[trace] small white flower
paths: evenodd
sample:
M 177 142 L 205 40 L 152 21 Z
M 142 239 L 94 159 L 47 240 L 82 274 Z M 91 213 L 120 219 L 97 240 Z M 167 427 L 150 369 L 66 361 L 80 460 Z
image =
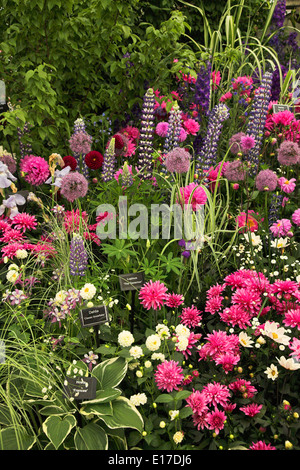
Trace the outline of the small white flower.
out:
M 253 347 L 253 345 L 254 341 L 248 336 L 246 332 L 242 331 L 239 335 L 239 341 L 244 347 L 249 348 Z
M 179 410 L 170 410 L 169 413 L 171 420 L 172 421 L 178 417 L 179 417 Z
M 162 353 L 155 353 L 155 352 L 151 355 L 151 359 L 154 360 L 160 360 L 162 362 L 166 361 L 165 360 L 165 355 Z
M 173 436 L 173 439 L 176 444 L 177 444 L 181 443 L 184 437 L 184 433 L 181 431 L 176 432 Z
M 163 339 L 167 338 L 166 339 L 170 337 L 170 333 L 169 329 L 166 325 L 162 324 L 158 324 L 156 327 L 156 331 L 160 338 Z
M 267 374 L 267 378 L 272 379 L 274 381 L 278 376 L 278 371 L 277 366 L 276 366 L 273 364 L 271 364 L 269 368 L 268 366 L 264 373 Z
M 28 252 L 24 249 L 19 249 L 17 250 L 16 251 L 16 257 L 19 259 L 23 259 L 27 258 L 28 254 Z
M 142 348 L 138 346 L 133 346 L 129 351 L 130 356 L 134 358 L 135 359 L 136 359 L 140 358 L 143 354 Z
M 281 366 L 289 370 L 295 370 L 300 369 L 300 363 L 295 362 L 293 358 L 289 358 L 287 359 L 283 356 L 282 355 L 279 359 L 277 358 L 276 358 Z
M 10 282 L 15 282 L 19 276 L 19 275 L 18 271 L 13 270 L 9 270 L 7 274 L 6 275 L 6 279 Z
M 180 335 L 179 337 L 178 335 L 176 346 L 179 351 L 185 351 L 188 346 L 189 343 L 188 338 L 187 336 Z
M 188 337 L 190 335 L 190 331 L 189 328 L 182 324 L 180 324 L 176 326 L 175 331 L 178 336 L 184 336 Z

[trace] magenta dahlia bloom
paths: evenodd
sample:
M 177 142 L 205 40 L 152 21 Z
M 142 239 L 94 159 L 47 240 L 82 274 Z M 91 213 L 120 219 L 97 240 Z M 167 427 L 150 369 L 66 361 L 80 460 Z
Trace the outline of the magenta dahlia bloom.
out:
M 275 237 L 285 237 L 291 229 L 292 225 L 289 219 L 280 219 L 282 220 L 277 220 L 277 222 L 271 225 L 270 230 Z
M 174 390 L 178 390 L 179 385 L 183 382 L 184 378 L 183 369 L 178 365 L 179 363 L 173 360 L 165 361 L 158 365 L 155 374 L 155 380 L 157 387 L 161 390 L 166 390 L 167 392 L 171 392 Z
M 189 170 L 190 166 L 191 158 L 192 158 L 190 153 L 183 148 L 177 147 L 176 147 L 166 154 L 165 160 L 164 162 L 166 167 L 169 172 L 173 172 L 178 173 L 180 174 L 185 173 Z
M 241 148 L 244 153 L 246 153 L 254 147 L 256 142 L 253 136 L 249 135 L 244 135 L 243 137 L 242 135 L 240 142 Z
M 276 450 L 276 447 L 272 446 L 271 444 L 267 444 L 263 441 L 259 441 L 255 443 L 253 441 L 252 444 L 249 448 L 249 450 Z
M 198 310 L 195 306 L 193 306 L 189 307 L 183 308 L 182 313 L 178 316 L 181 318 L 181 322 L 186 326 L 190 328 L 194 328 L 194 327 L 198 326 L 201 321 L 202 317 L 202 312 Z
M 13 218 L 12 223 L 16 229 L 21 231 L 24 232 L 27 230 L 32 230 L 36 229 L 37 225 L 37 221 L 34 215 L 31 215 L 24 212 L 25 213 L 19 213 Z
M 247 416 L 253 417 L 260 413 L 261 410 L 263 405 L 259 405 L 255 403 L 252 403 L 243 407 L 240 407 L 240 410 L 244 412 Z
M 83 175 L 78 172 L 71 172 L 62 178 L 60 192 L 68 201 L 73 202 L 77 199 L 86 195 L 88 190 L 88 181 Z
M 271 170 L 267 169 L 265 170 L 261 170 L 258 174 L 255 182 L 256 184 L 256 188 L 260 191 L 274 191 L 276 188 L 278 183 L 278 179 L 277 175 Z
M 231 396 L 231 393 L 227 386 L 216 382 L 212 382 L 214 383 L 209 383 L 205 386 L 204 387 L 202 391 L 203 392 L 208 404 L 210 404 L 216 407 L 219 405 L 223 407 L 228 404 L 227 403 Z
M 209 410 L 207 406 L 208 402 L 206 397 L 204 393 L 199 391 L 200 390 L 193 390 L 193 391 L 186 400 L 187 404 L 187 406 L 191 408 L 193 411 L 193 413 L 201 414 Z
M 285 315 L 283 322 L 285 325 L 294 328 L 298 328 L 296 329 L 300 330 L 300 307 L 299 307 L 295 309 L 290 309 Z
M 191 204 L 194 211 L 195 210 L 196 210 L 198 205 L 203 205 L 205 204 L 207 200 L 207 196 L 203 188 L 195 183 L 191 183 L 185 187 L 181 187 L 180 190 L 182 200 L 185 205 Z
M 171 308 L 178 308 L 184 302 L 184 298 L 181 294 L 177 294 L 174 293 L 170 294 L 166 294 L 165 297 L 165 305 Z
M 43 158 L 38 156 L 31 155 L 27 155 L 20 161 L 20 167 L 21 171 L 25 174 L 25 180 L 29 183 L 35 186 L 38 186 L 42 184 L 47 180 L 50 175 L 49 166 L 47 161 Z
M 292 215 L 292 220 L 295 225 L 300 226 L 300 208 L 296 210 L 295 210 L 293 214 Z
M 206 418 L 207 420 L 208 428 L 212 430 L 218 435 L 220 431 L 224 428 L 224 426 L 226 419 L 226 414 L 222 411 L 216 409 L 209 413 L 208 413 Z
M 152 308 L 155 310 L 160 309 L 164 304 L 166 297 L 167 289 L 165 285 L 159 281 L 153 281 L 151 280 L 143 286 L 140 290 L 139 294 L 139 298 L 143 307 L 149 310 Z

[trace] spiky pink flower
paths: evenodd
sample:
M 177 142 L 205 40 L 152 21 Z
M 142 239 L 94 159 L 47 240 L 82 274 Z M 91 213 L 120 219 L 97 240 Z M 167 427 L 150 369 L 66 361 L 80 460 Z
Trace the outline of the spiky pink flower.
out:
M 261 410 L 263 405 L 259 405 L 255 403 L 252 403 L 243 407 L 240 407 L 240 410 L 244 412 L 247 416 L 253 417 L 260 413 Z
M 181 315 L 179 315 L 183 324 L 190 328 L 194 328 L 194 327 L 198 326 L 202 318 L 202 312 L 192 305 L 193 306 L 189 307 L 183 308 Z
M 246 136 L 242 136 L 240 142 L 242 151 L 245 153 L 246 153 L 250 150 L 255 146 L 255 140 L 253 136 L 249 135 L 244 135 Z
M 211 412 L 207 414 L 207 421 L 208 427 L 210 430 L 214 430 L 215 434 L 218 435 L 220 431 L 224 428 L 224 426 L 226 419 L 226 415 L 224 411 L 221 411 L 217 409 L 216 409 Z
M 3 236 L 0 239 L 1 242 L 5 243 L 9 243 L 23 241 L 23 233 L 16 229 L 10 228 L 3 232 Z
M 166 294 L 165 297 L 165 305 L 171 308 L 177 308 L 181 305 L 182 305 L 184 301 L 184 297 L 180 294 L 170 293 L 172 294 Z
M 21 231 L 24 232 L 27 230 L 32 230 L 36 229 L 37 225 L 37 221 L 35 216 L 25 213 L 26 212 L 22 213 L 19 212 L 13 219 L 12 221 L 12 225 L 14 225 L 16 229 Z
M 255 291 L 250 290 L 246 288 L 238 288 L 232 297 L 232 302 L 233 304 L 237 304 L 245 310 L 253 314 L 257 313 L 260 309 L 262 300 L 261 299 L 260 294 Z
M 221 296 L 214 296 L 207 300 L 205 307 L 205 312 L 207 312 L 213 315 L 217 312 L 222 308 L 222 303 L 223 297 Z
M 179 363 L 173 360 L 165 361 L 158 365 L 156 371 L 154 375 L 157 387 L 161 390 L 166 390 L 167 392 L 171 392 L 174 390 L 178 390 L 179 385 L 183 382 L 184 378 L 183 369 L 178 365 Z
M 193 210 L 197 210 L 197 206 L 203 205 L 205 204 L 207 200 L 207 196 L 203 188 L 195 183 L 190 183 L 189 185 L 180 188 L 180 191 L 183 204 L 187 205 L 191 203 Z
M 186 400 L 187 404 L 186 406 L 190 407 L 193 411 L 193 412 L 198 414 L 199 415 L 207 411 L 208 409 L 207 405 L 208 401 L 204 393 L 199 391 L 200 390 L 193 390 L 193 391 Z
M 237 379 L 237 380 L 233 382 L 228 386 L 230 390 L 231 390 L 236 394 L 242 394 L 242 395 L 246 394 L 246 398 L 251 398 L 257 393 L 257 389 L 252 385 L 250 381 L 246 381 L 245 379 Z
M 265 441 L 260 441 L 262 440 L 255 442 L 257 443 L 252 442 L 252 444 L 249 448 L 249 450 L 276 450 L 276 447 L 275 447 L 270 444 L 266 444 Z
M 139 295 L 139 299 L 141 299 L 141 303 L 148 311 L 152 308 L 155 310 L 160 309 L 164 304 L 167 291 L 167 287 L 162 282 L 158 281 L 153 281 L 151 280 L 143 286 L 140 290 Z
M 292 352 L 290 354 L 291 356 L 295 356 L 295 359 L 298 361 L 300 361 L 300 341 L 298 338 L 294 337 L 292 341 L 290 342 L 289 347 L 290 348 Z
M 169 128 L 168 122 L 165 122 L 163 121 L 158 123 L 155 129 L 156 134 L 160 136 L 161 137 L 166 137 L 168 132 L 168 126 Z
M 285 314 L 285 318 L 283 319 L 283 323 L 287 326 L 300 330 L 300 307 L 297 307 L 299 308 L 288 310 L 289 311 Z
M 250 312 L 247 312 L 242 308 L 238 305 L 232 305 L 231 307 L 225 308 L 223 312 L 220 312 L 220 317 L 223 322 L 227 324 L 233 326 L 231 327 L 237 326 L 241 329 L 245 329 L 249 326 L 251 325 L 251 320 L 253 316 Z
M 223 369 L 224 370 L 226 374 L 231 371 L 232 371 L 235 366 L 236 366 L 240 359 L 240 356 L 229 352 L 230 353 L 225 353 L 218 356 L 215 360 L 216 364 L 218 365 L 222 365 Z
M 204 386 L 202 391 L 208 403 L 216 407 L 219 405 L 223 407 L 227 404 L 229 399 L 231 395 L 230 391 L 226 385 L 223 385 L 217 382 L 212 382 L 214 383 L 209 383 L 205 386 Z

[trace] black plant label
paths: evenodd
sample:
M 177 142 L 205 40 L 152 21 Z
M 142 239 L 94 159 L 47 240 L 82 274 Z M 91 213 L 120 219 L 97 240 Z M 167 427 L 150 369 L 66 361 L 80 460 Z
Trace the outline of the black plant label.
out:
M 144 284 L 144 273 L 139 273 L 123 274 L 119 276 L 120 287 L 122 291 L 137 290 L 139 290 Z
M 107 309 L 108 308 L 104 305 L 99 305 L 101 306 L 97 306 L 89 308 L 82 309 L 80 312 L 80 317 L 81 323 L 83 327 L 89 327 L 105 323 L 109 321 L 109 317 Z
M 78 377 L 80 376 L 72 378 L 67 378 L 64 383 L 64 391 L 66 396 L 73 399 L 78 400 L 90 400 L 96 398 L 96 387 L 97 381 L 95 377 Z

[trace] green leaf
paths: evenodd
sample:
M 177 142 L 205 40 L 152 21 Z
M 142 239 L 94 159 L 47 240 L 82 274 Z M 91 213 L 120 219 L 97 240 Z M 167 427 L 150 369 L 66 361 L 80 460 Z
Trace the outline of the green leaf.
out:
M 115 429 L 118 428 L 131 428 L 137 430 L 142 433 L 144 424 L 143 419 L 141 415 L 134 405 L 130 401 L 130 400 L 124 397 L 118 397 L 112 404 L 113 412 L 112 416 L 102 416 L 101 418 L 109 428 Z
M 121 391 L 113 388 L 109 388 L 109 389 L 102 390 L 98 390 L 96 393 L 96 397 L 94 399 L 82 402 L 82 405 L 89 404 L 103 403 L 108 402 L 113 400 L 121 395 Z
M 10 427 L 0 431 L 0 450 L 27 450 L 31 449 L 35 442 L 36 438 L 32 436 L 28 435 L 27 431 L 22 427 Z
M 170 403 L 174 401 L 174 397 L 172 395 L 166 394 L 160 394 L 155 400 L 156 403 Z
M 68 435 L 72 429 L 77 424 L 75 417 L 69 414 L 62 418 L 59 416 L 51 416 L 46 419 L 42 426 L 44 432 L 57 450 Z
M 82 428 L 77 428 L 74 438 L 75 445 L 77 450 L 108 450 L 108 438 L 105 432 L 102 427 L 95 423 L 90 423 Z
M 128 365 L 127 360 L 121 357 L 118 357 L 105 360 L 99 364 L 93 369 L 92 374 L 99 382 L 102 390 L 110 389 L 118 386 L 125 376 L 127 372 Z
M 89 403 L 84 406 L 80 411 L 81 414 L 86 416 L 91 415 L 95 415 L 99 417 L 105 416 L 108 415 L 112 416 L 113 412 L 112 403 L 110 402 L 106 402 L 104 403 L 97 403 L 93 404 L 93 403 L 89 404 Z

